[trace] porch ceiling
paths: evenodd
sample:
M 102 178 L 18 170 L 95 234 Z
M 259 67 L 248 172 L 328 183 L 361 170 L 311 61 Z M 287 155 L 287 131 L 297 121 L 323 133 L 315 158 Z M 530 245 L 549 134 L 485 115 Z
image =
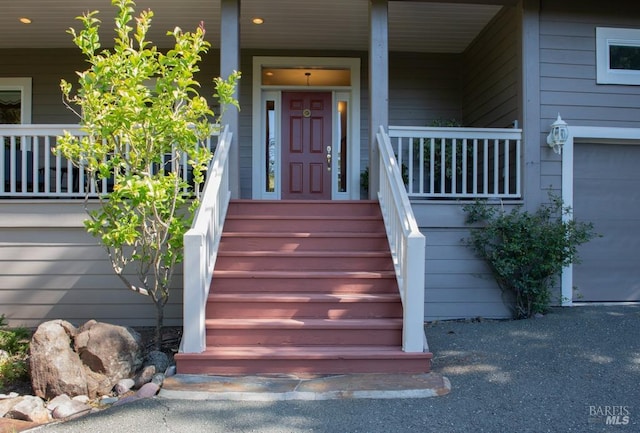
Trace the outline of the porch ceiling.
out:
M 241 43 L 243 48 L 264 49 L 269 48 L 307 50 L 368 50 L 368 0 L 241 0 Z M 389 22 L 390 50 L 395 51 L 420 52 L 445 52 L 454 53 L 463 51 L 478 33 L 498 11 L 502 4 L 514 3 L 510 0 L 467 0 L 467 4 L 454 0 L 446 4 L 427 1 L 391 1 L 389 5 Z M 73 18 L 89 10 L 98 10 L 105 29 L 113 27 L 114 8 L 110 4 L 110 0 L 21 0 L 3 3 L 0 18 L 0 48 L 73 48 L 71 37 L 65 31 L 70 27 L 80 28 L 79 23 Z M 159 46 L 169 46 L 171 42 L 165 32 L 179 25 L 184 30 L 191 30 L 204 20 L 208 38 L 215 48 L 219 46 L 219 24 L 220 0 L 138 0 L 136 11 L 151 8 L 155 13 L 151 38 Z M 251 23 L 253 17 L 262 17 L 265 23 L 259 26 Z M 19 17 L 28 17 L 33 21 L 28 26 L 19 22 Z M 104 42 L 112 41 L 112 33 L 101 33 Z

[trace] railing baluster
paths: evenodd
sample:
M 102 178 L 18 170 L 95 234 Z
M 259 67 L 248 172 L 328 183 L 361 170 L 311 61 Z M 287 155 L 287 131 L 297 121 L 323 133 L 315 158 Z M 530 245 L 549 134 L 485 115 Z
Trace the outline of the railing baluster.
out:
M 493 171 L 494 169 L 493 184 L 493 193 L 495 196 L 499 195 L 499 157 L 500 159 L 499 150 L 499 140 L 495 138 L 494 143 L 494 166 Z
M 431 194 L 435 193 L 435 138 L 431 136 L 430 141 L 430 180 L 429 193 Z
M 50 193 L 51 191 L 50 172 L 51 174 L 51 158 L 52 154 L 51 147 L 51 139 L 49 135 L 46 134 L 44 144 L 44 169 L 43 173 L 44 185 L 44 193 Z
M 516 187 L 515 194 L 519 197 L 521 193 L 521 140 L 516 140 L 516 180 L 515 178 L 516 183 Z
M 30 162 L 32 169 L 31 178 L 32 186 L 32 190 L 35 194 L 39 192 L 39 175 L 38 162 L 40 159 L 39 155 L 40 155 L 39 137 L 35 135 L 31 137 L 32 142 L 33 156 Z
M 503 194 L 509 194 L 510 172 L 510 154 L 509 147 L 510 143 L 508 139 L 504 139 L 504 169 L 503 178 L 504 176 L 503 185 Z
M 452 139 L 451 152 L 452 157 L 451 158 L 451 193 L 455 195 L 457 192 L 457 138 Z
M 483 144 L 483 194 L 487 195 L 489 194 L 488 187 L 489 160 L 488 139 L 484 139 Z
M 16 179 L 17 175 L 16 158 L 16 137 L 11 135 L 10 142 L 10 172 L 10 192 L 15 194 L 16 190 Z
M 462 174 L 461 179 L 462 185 L 462 194 L 467 194 L 468 177 L 467 168 L 468 163 L 467 140 L 465 137 L 462 142 L 462 156 L 461 154 L 462 162 Z
M 0 142 L 5 150 L 0 154 L 0 179 L 2 179 L 0 186 L 0 192 L 5 192 L 5 185 L 6 181 L 9 177 L 9 173 L 5 171 L 5 166 L 6 168 L 5 161 L 6 153 L 5 140 L 5 136 L 0 135 Z
M 419 190 L 420 194 L 424 194 L 424 155 L 425 151 L 424 147 L 424 138 L 420 136 L 419 143 L 419 157 L 418 161 L 419 167 Z
M 446 193 L 445 185 L 446 183 L 446 146 L 446 142 L 445 138 L 440 138 L 441 157 L 440 166 L 440 193 L 442 194 Z

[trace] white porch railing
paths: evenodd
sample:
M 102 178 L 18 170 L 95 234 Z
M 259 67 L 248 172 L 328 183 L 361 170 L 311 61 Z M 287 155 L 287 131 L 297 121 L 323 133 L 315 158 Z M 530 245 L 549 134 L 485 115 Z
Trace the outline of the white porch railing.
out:
M 389 130 L 393 151 L 401 168 L 408 195 L 412 198 L 486 198 L 491 197 L 517 199 L 521 198 L 521 152 L 522 130 L 513 128 L 471 128 L 449 127 L 408 127 L 390 126 Z
M 0 197 L 7 198 L 83 198 L 87 195 L 96 196 L 108 192 L 114 184 L 106 180 L 95 182 L 87 182 L 87 175 L 83 169 L 75 167 L 59 153 L 52 152 L 56 145 L 56 139 L 67 131 L 76 136 L 86 135 L 78 125 L 42 125 L 0 125 L 0 142 L 5 150 L 0 153 Z M 187 158 L 181 158 L 180 172 L 186 181 L 190 175 Z M 200 144 L 212 150 L 216 143 L 217 131 Z M 171 167 L 173 171 L 179 167 Z
M 232 135 L 226 126 L 220 135 L 214 157 L 209 168 L 204 190 L 200 198 L 201 202 L 191 228 L 184 236 L 183 337 L 180 350 L 184 353 L 201 353 L 206 349 L 205 308 L 216 259 L 224 221 L 231 194 L 229 186 L 229 166 L 228 157 Z
M 378 194 L 380 204 L 384 219 L 403 305 L 403 350 L 407 352 L 422 352 L 428 349 L 424 332 L 424 292 L 425 238 L 419 230 L 404 185 L 398 163 L 394 155 L 390 140 L 382 126 L 376 136 L 379 153 L 379 176 L 380 188 Z

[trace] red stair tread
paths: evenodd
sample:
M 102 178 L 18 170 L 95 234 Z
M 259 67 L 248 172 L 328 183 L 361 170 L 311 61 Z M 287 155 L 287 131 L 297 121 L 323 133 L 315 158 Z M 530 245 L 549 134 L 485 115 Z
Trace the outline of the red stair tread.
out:
M 215 328 L 230 329 L 250 329 L 254 328 L 267 329 L 371 329 L 386 329 L 393 328 L 397 329 L 402 327 L 402 319 L 389 318 L 381 319 L 325 319 L 303 318 L 295 319 L 273 318 L 242 318 L 240 319 L 206 319 L 205 322 L 207 329 Z
M 235 293 L 223 292 L 225 293 L 209 293 L 209 302 L 236 302 L 242 300 L 246 302 L 310 302 L 308 303 L 319 302 L 352 303 L 361 302 L 392 302 L 401 300 L 399 294 L 395 293 L 361 294 L 352 294 L 348 293 L 342 294 L 312 293 L 308 294 L 300 293 L 278 293 L 274 292 L 266 293 L 249 292 Z
M 388 359 L 403 358 L 428 359 L 432 358 L 432 354 L 427 352 L 412 353 L 404 352 L 400 348 L 384 346 L 348 346 L 344 347 L 326 346 L 227 346 L 223 347 L 212 347 L 199 354 L 188 354 L 191 359 L 262 359 L 266 358 L 273 359 L 295 359 L 299 358 L 310 359 L 360 359 L 364 358 L 373 359 Z M 185 355 L 178 354 L 175 356 L 180 357 Z
M 332 258 L 339 257 L 350 258 L 369 257 L 374 258 L 381 257 L 385 258 L 390 256 L 389 252 L 373 251 L 238 251 L 235 250 L 231 251 L 218 251 L 218 257 L 232 257 L 236 256 L 251 257 L 277 257 L 282 258 L 293 257 L 297 258 L 302 257 L 307 257 Z
M 270 238 L 274 237 L 279 238 L 310 238 L 314 237 L 323 238 L 327 237 L 330 238 L 338 237 L 345 238 L 353 238 L 386 237 L 386 233 L 378 231 L 372 232 L 355 232 L 351 233 L 347 232 L 278 232 L 229 231 L 223 233 L 221 237 L 247 237 Z
M 300 278 L 305 279 L 328 278 L 368 278 L 372 279 L 379 278 L 395 278 L 395 271 L 390 270 L 372 271 L 349 271 L 345 270 L 341 271 L 326 270 L 300 271 L 282 271 L 258 270 L 256 271 L 251 271 L 251 277 L 255 279 L 268 278 L 289 278 L 293 279 Z M 214 277 L 239 278 L 247 278 L 247 271 L 237 270 L 226 270 L 216 269 L 214 272 Z

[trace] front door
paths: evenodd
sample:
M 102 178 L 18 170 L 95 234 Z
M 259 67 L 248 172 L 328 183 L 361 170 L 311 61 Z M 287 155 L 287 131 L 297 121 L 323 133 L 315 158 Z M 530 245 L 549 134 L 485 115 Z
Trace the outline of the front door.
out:
M 332 95 L 328 92 L 282 92 L 282 199 L 312 199 L 327 200 L 331 199 L 331 186 L 332 105 Z

